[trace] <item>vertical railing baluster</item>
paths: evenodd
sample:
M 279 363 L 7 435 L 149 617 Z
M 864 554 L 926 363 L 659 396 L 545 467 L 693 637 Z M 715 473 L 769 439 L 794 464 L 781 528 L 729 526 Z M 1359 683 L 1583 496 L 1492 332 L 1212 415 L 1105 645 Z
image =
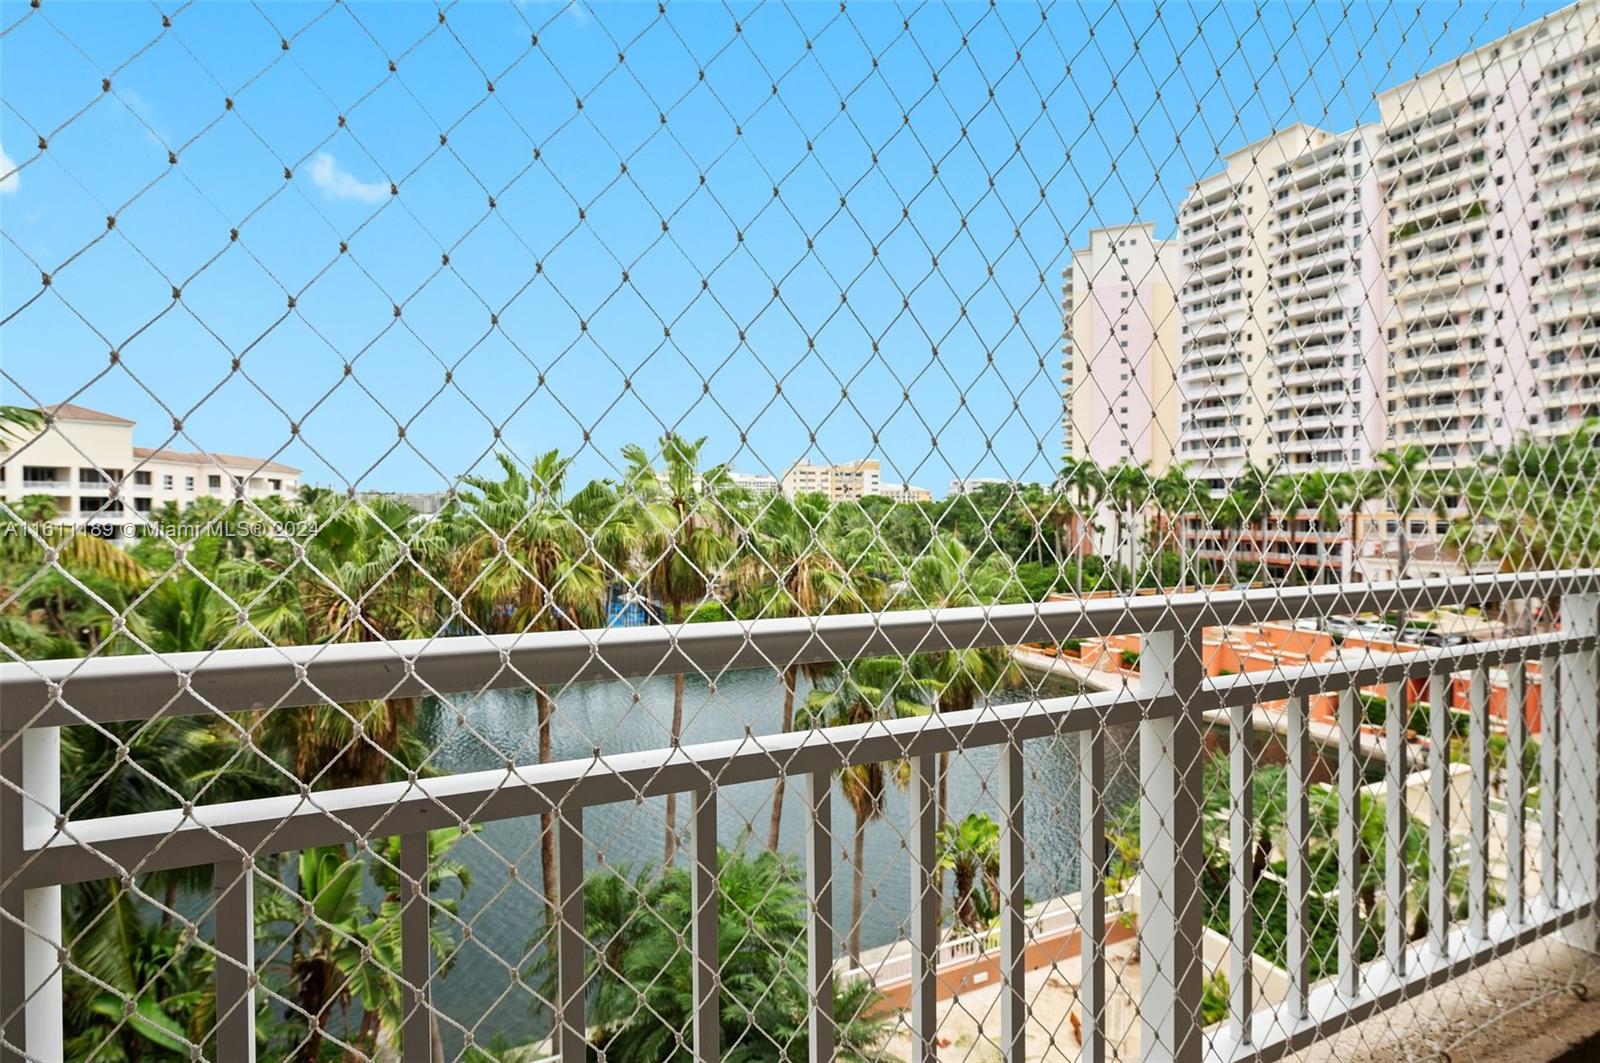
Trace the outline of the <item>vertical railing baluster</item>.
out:
M 1554 909 L 1559 903 L 1560 862 L 1559 810 L 1561 787 L 1561 759 L 1560 754 L 1562 719 L 1559 707 L 1559 658 L 1553 653 L 1541 657 L 1540 803 L 1539 814 L 1541 838 L 1540 895 L 1546 905 Z
M 1338 788 L 1338 843 L 1340 856 L 1338 879 L 1338 927 L 1339 989 L 1354 997 L 1361 989 L 1360 941 L 1363 930 L 1359 901 L 1362 874 L 1360 786 L 1361 782 L 1358 713 L 1360 703 L 1355 688 L 1347 688 L 1337 693 L 1338 754 L 1337 770 Z
M 1469 825 L 1471 848 L 1469 859 L 1469 932 L 1480 939 L 1487 935 L 1489 881 L 1488 854 L 1489 838 L 1488 807 L 1489 780 L 1488 761 L 1488 677 L 1486 668 L 1478 667 L 1471 672 L 1469 680 L 1469 747 L 1470 785 Z
M 1560 886 L 1565 907 L 1600 900 L 1600 801 L 1600 666 L 1595 649 L 1572 648 L 1560 659 L 1561 765 L 1561 796 L 1559 802 L 1561 841 Z M 1568 592 L 1560 597 L 1560 631 L 1571 637 L 1593 637 L 1600 633 L 1600 594 Z M 1564 929 L 1562 938 L 1569 944 L 1592 952 L 1600 947 L 1600 920 L 1592 916 Z
M 1106 939 L 1106 894 L 1105 765 L 1103 728 L 1091 728 L 1080 733 L 1079 801 L 1080 805 L 1080 990 L 1082 1042 L 1081 1063 L 1106 1063 L 1105 943 Z
M 1202 875 L 1201 791 L 1204 766 L 1198 698 L 1204 678 L 1198 628 L 1170 628 L 1145 634 L 1140 659 L 1142 697 L 1167 696 L 1177 701 L 1177 712 L 1139 723 L 1141 877 L 1140 882 L 1139 945 L 1141 969 L 1139 1010 L 1141 1055 L 1146 1063 L 1195 1063 L 1201 1055 L 1202 935 L 1201 891 L 1195 887 Z
M 1254 979 L 1252 962 L 1254 909 L 1252 876 L 1255 841 L 1253 834 L 1253 803 L 1252 704 L 1243 703 L 1232 706 L 1230 714 L 1230 938 L 1231 942 L 1230 993 L 1230 1016 L 1241 1043 L 1250 1043 L 1250 1016 L 1253 1010 Z
M 1285 817 L 1287 821 L 1287 958 L 1289 981 L 1287 998 L 1292 1020 L 1302 1020 L 1309 1016 L 1310 945 L 1308 911 L 1310 878 L 1309 855 L 1310 824 L 1309 813 L 1310 750 L 1306 697 L 1296 694 L 1286 702 L 1287 790 Z
M 834 1010 L 833 845 L 831 816 L 832 776 L 827 772 L 813 772 L 808 776 L 807 881 L 809 902 L 808 913 L 808 950 L 807 954 L 809 1057 L 811 1063 L 832 1063 L 836 1038 Z
M 694 1001 L 693 1047 L 696 1063 L 716 1063 L 720 1058 L 720 955 L 718 935 L 717 873 L 718 869 L 717 804 L 715 790 L 709 787 L 696 793 L 692 843 L 691 895 L 692 903 L 692 989 Z
M 36 728 L 0 734 L 0 817 L 0 1023 L 6 1048 L 30 1059 L 53 1060 L 64 1057 L 63 973 L 57 950 L 63 941 L 61 887 L 49 886 L 25 890 L 2 881 L 22 868 L 24 849 L 44 843 L 51 836 L 60 802 L 60 728 Z
M 218 862 L 213 868 L 214 888 L 216 900 L 213 920 L 216 952 L 216 1059 L 247 1062 L 255 1060 L 256 1043 L 253 878 L 253 863 L 243 860 Z
M 1524 766 L 1527 737 L 1526 708 L 1526 669 L 1524 660 L 1518 659 L 1507 666 L 1506 823 L 1506 904 L 1508 917 L 1514 925 L 1523 924 L 1526 915 L 1525 896 L 1526 856 L 1525 825 L 1526 782 Z
M 1385 956 L 1394 975 L 1404 974 L 1409 936 L 1407 925 L 1409 877 L 1405 853 L 1405 845 L 1410 816 L 1407 799 L 1409 756 L 1406 734 L 1409 721 L 1409 708 L 1406 697 L 1407 683 L 1394 681 L 1385 687 L 1386 766 L 1385 777 L 1385 901 L 1387 908 L 1385 927 Z
M 575 806 L 556 809 L 558 917 L 557 948 L 557 1028 L 559 1055 L 562 1063 L 587 1063 L 586 988 L 585 974 L 587 943 L 585 931 L 583 851 L 583 808 Z
M 937 849 L 936 756 L 923 754 L 912 759 L 911 798 L 911 939 L 913 954 L 913 976 L 911 995 L 912 1059 L 918 1063 L 937 1063 L 937 960 L 939 951 Z
M 432 1063 L 430 996 L 431 987 L 430 905 L 428 885 L 429 867 L 429 834 L 424 831 L 401 836 L 398 868 L 403 898 L 401 913 L 401 962 L 404 986 L 404 1015 L 402 1027 L 403 1063 Z
M 1429 695 L 1430 717 L 1430 756 L 1429 891 L 1428 900 L 1429 942 L 1438 954 L 1447 952 L 1451 916 L 1449 885 L 1451 875 L 1449 831 L 1449 809 L 1451 786 L 1449 759 L 1451 728 L 1450 702 L 1452 694 L 1452 676 L 1448 673 L 1435 673 L 1430 676 Z
M 1000 861 L 1001 969 L 1003 983 L 1001 1006 L 1002 1031 L 1001 1054 L 1004 1060 L 1020 1063 L 1026 1058 L 1026 1029 L 1027 1007 L 1025 976 L 1026 930 L 1025 926 L 1024 761 L 1021 740 L 1012 739 L 1000 747 L 1002 827 Z

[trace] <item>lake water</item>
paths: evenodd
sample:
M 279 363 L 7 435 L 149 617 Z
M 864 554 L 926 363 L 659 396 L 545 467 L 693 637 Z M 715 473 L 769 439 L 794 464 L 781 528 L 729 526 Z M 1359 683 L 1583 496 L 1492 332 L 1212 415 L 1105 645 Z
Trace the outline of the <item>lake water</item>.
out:
M 528 984 L 513 985 L 512 973 L 530 968 L 543 923 L 537 819 L 497 822 L 459 843 L 453 853 L 473 874 L 459 913 L 473 928 L 446 976 L 435 981 L 435 1004 L 483 1045 L 524 1043 L 547 1033 L 548 1015 Z M 1078 745 L 1076 735 L 1026 743 L 1027 893 L 1038 900 L 1077 889 Z M 663 677 L 639 681 L 575 685 L 558 696 L 554 730 L 554 759 L 588 758 L 597 746 L 609 753 L 665 747 L 672 710 L 672 679 Z M 444 772 L 470 771 L 536 761 L 536 717 L 532 695 L 521 691 L 498 691 L 424 706 L 423 733 L 438 752 L 432 763 Z M 866 837 L 866 898 L 862 926 L 862 948 L 885 944 L 902 935 L 909 906 L 909 796 L 892 787 L 884 817 L 869 826 Z M 687 678 L 684 741 L 692 743 L 739 737 L 747 724 L 756 735 L 778 730 L 783 689 L 774 671 L 728 672 L 713 686 L 700 676 Z M 662 857 L 665 799 L 592 807 L 585 810 L 586 864 L 638 868 Z M 719 791 L 719 833 L 724 846 L 765 846 L 770 824 L 772 783 L 729 786 Z M 996 748 L 988 747 L 952 756 L 948 809 L 953 819 L 974 811 L 997 812 Z M 1138 792 L 1130 748 L 1133 730 L 1117 729 L 1107 750 L 1110 809 L 1133 799 Z M 781 848 L 798 854 L 806 831 L 802 783 L 793 779 L 786 791 Z M 835 926 L 845 928 L 850 917 L 850 867 L 840 859 L 836 863 Z M 854 818 L 835 788 L 834 831 L 847 849 Z M 1038 696 L 1071 693 L 1069 688 L 1049 680 Z M 459 1032 L 446 1030 L 446 1048 L 453 1053 L 462 1041 Z M 682 829 L 690 803 L 680 796 L 677 818 Z M 802 678 L 796 702 L 810 689 Z M 1001 700 L 1029 698 L 1031 690 Z

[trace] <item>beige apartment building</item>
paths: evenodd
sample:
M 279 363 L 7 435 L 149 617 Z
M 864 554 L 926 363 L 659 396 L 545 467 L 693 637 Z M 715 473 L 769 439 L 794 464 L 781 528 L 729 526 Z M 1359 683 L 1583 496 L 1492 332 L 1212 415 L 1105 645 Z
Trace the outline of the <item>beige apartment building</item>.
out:
M 1224 157 L 1222 170 L 1195 183 L 1179 210 L 1177 236 L 1186 273 L 1179 297 L 1181 325 L 1179 458 L 1190 462 L 1195 475 L 1217 486 L 1238 476 L 1248 464 L 1265 465 L 1275 457 L 1275 441 L 1269 421 L 1274 385 L 1269 373 L 1269 337 L 1279 333 L 1271 312 L 1278 299 L 1270 274 L 1278 256 L 1271 224 L 1282 171 L 1294 161 L 1322 146 L 1330 135 L 1301 123 L 1253 142 Z
M 1389 357 L 1383 334 L 1387 304 L 1381 197 L 1372 156 L 1382 141 L 1380 129 L 1370 124 L 1342 134 L 1306 128 L 1306 149 L 1286 159 L 1268 179 L 1270 270 L 1264 320 L 1252 315 L 1250 325 L 1263 327 L 1268 343 L 1268 364 L 1265 368 L 1270 459 L 1283 472 L 1342 471 L 1369 468 L 1385 442 L 1384 389 Z
M 1600 309 L 1600 154 L 1600 4 L 1584 0 L 1378 95 L 1386 139 L 1379 158 L 1388 230 L 1388 274 L 1392 300 L 1386 335 L 1393 355 L 1387 395 L 1391 444 L 1424 446 L 1436 467 L 1465 463 L 1523 437 L 1564 431 L 1583 410 L 1596 409 L 1595 322 Z
M 790 499 L 800 494 L 819 493 L 834 502 L 860 499 L 870 496 L 882 496 L 904 502 L 932 501 L 931 491 L 912 485 L 887 482 L 881 479 L 881 463 L 874 458 L 839 464 L 815 464 L 803 459 L 788 467 L 781 479 L 781 492 Z
M 1123 461 L 1148 464 L 1157 475 L 1167 467 L 1178 444 L 1179 393 L 1176 382 L 1179 352 L 1179 318 L 1175 293 L 1184 281 L 1177 242 L 1156 239 L 1154 223 L 1131 223 L 1089 230 L 1087 247 L 1075 250 L 1063 275 L 1063 311 L 1066 324 L 1063 341 L 1063 451 L 1067 456 L 1108 466 Z
M 91 527 L 107 537 L 120 538 L 125 526 L 172 501 L 184 506 L 200 497 L 260 499 L 274 495 L 293 495 L 299 489 L 301 470 L 282 463 L 260 458 L 212 452 L 203 453 L 133 446 L 134 421 L 75 404 L 61 403 L 43 410 L 53 420 L 31 438 L 12 440 L 10 449 L 0 443 L 0 497 L 12 505 L 29 496 L 45 496 L 53 500 L 59 523 Z

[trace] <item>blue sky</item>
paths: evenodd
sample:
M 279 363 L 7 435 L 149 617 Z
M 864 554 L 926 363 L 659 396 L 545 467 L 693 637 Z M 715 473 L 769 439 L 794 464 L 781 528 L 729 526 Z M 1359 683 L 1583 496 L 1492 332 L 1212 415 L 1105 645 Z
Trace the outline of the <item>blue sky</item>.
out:
M 553 447 L 575 456 L 578 478 L 612 474 L 624 442 L 652 443 L 666 427 L 709 438 L 707 455 L 746 471 L 780 471 L 795 458 L 883 458 L 886 477 L 942 490 L 953 474 L 1048 478 L 1059 456 L 1060 273 L 1068 246 L 1093 226 L 1138 218 L 1169 234 L 1173 203 L 1225 153 L 1296 119 L 1338 129 L 1377 117 L 1372 94 L 1555 9 L 1549 4 L 1324 5 L 1109 6 L 813 4 L 790 5 L 481 3 L 433 4 L 29 4 L 0 1 L 0 175 L 0 279 L 0 393 L 6 402 L 74 400 L 138 420 L 137 443 L 276 456 L 339 488 L 437 490 L 502 448 L 524 459 Z

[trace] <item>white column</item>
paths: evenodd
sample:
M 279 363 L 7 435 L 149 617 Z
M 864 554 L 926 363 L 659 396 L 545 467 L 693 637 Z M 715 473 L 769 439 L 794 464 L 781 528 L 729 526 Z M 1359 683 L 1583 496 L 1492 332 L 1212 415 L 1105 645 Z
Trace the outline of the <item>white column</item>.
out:
M 1175 694 L 1184 708 L 1177 714 L 1139 724 L 1140 822 L 1141 865 L 1139 915 L 1141 1056 L 1146 1063 L 1198 1063 L 1202 1049 L 1201 1002 L 1202 988 L 1201 941 L 1202 919 L 1200 883 L 1203 859 L 1200 815 L 1203 768 L 1198 707 L 1192 704 L 1203 678 L 1199 629 L 1155 631 L 1145 636 L 1140 659 L 1142 695 Z

